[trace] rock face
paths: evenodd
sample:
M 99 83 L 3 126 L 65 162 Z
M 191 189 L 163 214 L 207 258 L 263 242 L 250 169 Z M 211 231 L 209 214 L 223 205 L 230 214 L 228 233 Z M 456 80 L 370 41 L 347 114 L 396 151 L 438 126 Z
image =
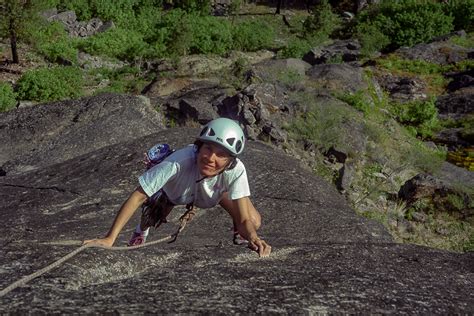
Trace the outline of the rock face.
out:
M 259 142 L 250 142 L 242 159 L 247 167 L 253 200 L 263 219 L 261 234 L 274 248 L 270 258 L 261 259 L 245 247 L 231 245 L 231 220 L 220 207 L 199 211 L 174 244 L 161 244 L 132 251 L 111 251 L 100 249 L 87 249 L 57 268 L 0 298 L 0 313 L 101 313 L 113 311 L 117 313 L 305 313 L 382 313 L 469 314 L 474 312 L 473 253 L 459 254 L 411 245 L 396 244 L 380 224 L 357 216 L 332 186 L 299 166 L 295 160 Z M 19 162 L 10 164 L 18 173 L 0 177 L 0 218 L 2 225 L 0 267 L 0 289 L 4 288 L 21 277 L 36 271 L 73 250 L 81 240 L 103 235 L 110 225 L 120 205 L 137 185 L 137 178 L 143 170 L 141 164 L 142 152 L 157 142 L 167 142 L 177 148 L 193 141 L 198 129 L 184 128 L 164 130 L 153 134 L 124 137 L 117 142 L 116 135 L 129 127 L 142 124 L 141 118 L 133 117 L 124 109 L 129 107 L 117 108 L 108 134 L 90 124 L 88 130 L 97 129 L 97 133 L 87 136 L 104 145 L 76 154 L 65 155 L 63 159 L 43 157 L 34 170 L 20 172 Z M 40 142 L 54 124 L 60 125 L 60 112 L 44 109 L 53 107 L 31 107 L 29 128 L 37 133 L 18 133 L 16 143 Z M 64 146 L 86 132 L 80 125 L 68 123 L 68 132 L 62 134 L 63 142 L 51 142 L 50 153 L 68 152 Z M 170 222 L 151 234 L 151 241 L 175 231 L 182 208 L 178 208 L 169 215 Z M 136 214 L 120 235 L 117 245 L 124 245 L 138 219 Z M 1 148 L 10 157 L 26 154 L 31 148 L 24 146 Z M 88 113 L 90 99 L 75 102 L 75 113 Z M 16 111 L 0 114 L 1 122 L 11 122 L 16 113 L 19 122 L 24 112 Z M 18 131 L 15 124 L 2 124 L 2 135 Z M 57 106 L 67 113 L 73 107 L 68 102 Z
M 426 202 L 431 204 L 436 212 L 447 212 L 452 214 L 463 220 L 470 222 L 473 222 L 474 218 L 474 209 L 472 206 L 472 201 L 468 194 L 456 189 L 454 185 L 456 182 L 449 182 L 428 174 L 419 174 L 406 182 L 400 189 L 398 195 L 400 199 L 407 201 L 408 206 L 409 206 L 420 200 L 427 199 Z M 468 186 L 468 183 L 462 183 Z M 428 204 L 426 208 L 430 208 Z
M 368 86 L 364 79 L 362 68 L 352 66 L 348 64 L 324 64 L 320 65 L 316 65 L 307 71 L 307 75 L 313 80 L 322 86 L 320 87 L 341 93 L 353 93 L 358 91 L 367 89 Z
M 76 100 L 39 105 L 2 113 L 0 117 L 0 164 L 5 172 L 14 173 L 34 169 L 64 161 L 91 152 L 100 148 L 152 133 L 164 127 L 161 116 L 152 108 L 146 98 L 129 97 L 110 94 Z
M 332 61 L 345 62 L 352 62 L 360 59 L 360 52 L 361 46 L 357 40 L 337 40 L 332 44 L 327 46 L 321 47 L 315 47 L 309 52 L 303 56 L 303 60 L 312 65 L 328 63 Z
M 422 43 L 409 48 L 404 47 L 397 50 L 396 53 L 404 58 L 412 60 L 421 60 L 432 63 L 443 65 L 453 64 L 467 59 L 471 58 L 474 51 L 473 49 L 469 49 L 444 41 L 436 41 L 428 44 Z

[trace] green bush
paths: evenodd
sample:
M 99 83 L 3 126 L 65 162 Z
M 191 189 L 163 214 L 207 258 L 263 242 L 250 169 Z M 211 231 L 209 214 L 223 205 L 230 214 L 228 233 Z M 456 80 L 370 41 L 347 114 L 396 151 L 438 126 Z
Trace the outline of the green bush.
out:
M 58 22 L 54 22 L 52 23 L 40 23 L 29 25 L 26 40 L 33 45 L 37 52 L 45 57 L 51 62 L 57 62 L 68 61 L 76 64 L 78 51 L 73 40 L 70 39 L 63 26 Z
M 333 12 L 331 6 L 327 0 L 323 0 L 321 3 L 314 8 L 311 15 L 305 20 L 303 24 L 304 34 L 306 38 L 320 37 L 329 38 L 334 31 L 339 28 L 341 24 L 341 20 L 337 14 Z
M 390 40 L 388 36 L 382 33 L 382 31 L 374 24 L 368 23 L 358 25 L 356 31 L 356 35 L 361 45 L 361 53 L 365 56 L 369 56 L 378 51 L 381 51 L 385 47 L 390 44 Z
M 452 16 L 454 19 L 453 23 L 455 30 L 459 30 L 463 29 L 469 32 L 474 30 L 474 0 L 449 0 L 444 6 L 444 12 L 448 15 Z
M 193 13 L 197 13 L 200 15 L 208 15 L 210 12 L 211 5 L 210 4 L 210 0 L 178 0 L 174 2 L 174 8 L 177 8 L 185 10 L 186 12 Z
M 362 91 L 362 90 L 352 94 L 344 94 L 337 96 L 339 99 L 345 102 L 365 114 L 369 113 L 371 109 L 370 103 L 367 98 L 364 91 Z
M 300 38 L 296 37 L 293 37 L 288 41 L 287 45 L 280 50 L 278 52 L 278 57 L 281 58 L 301 58 L 312 49 L 312 46 L 310 42 L 305 39 Z
M 78 42 L 78 47 L 85 52 L 95 55 L 103 55 L 115 58 L 133 61 L 143 56 L 147 50 L 148 46 L 143 40 L 142 35 L 136 31 L 123 29 L 117 27 L 106 32 L 90 37 Z
M 397 121 L 416 130 L 416 134 L 424 138 L 432 136 L 433 132 L 439 128 L 440 124 L 438 118 L 438 112 L 435 103 L 435 98 L 425 101 L 417 100 L 401 104 L 394 105 L 393 112 L 395 114 Z
M 0 82 L 0 112 L 6 111 L 15 107 L 16 103 L 17 105 L 16 95 L 11 85 L 7 83 Z
M 274 40 L 275 35 L 273 29 L 264 21 L 260 21 L 257 20 L 253 21 L 246 21 L 236 24 L 232 30 L 233 36 L 234 48 L 239 50 L 246 51 L 256 51 L 260 49 L 267 48 L 271 46 Z
M 210 54 L 208 53 L 222 55 L 228 52 L 232 47 L 232 32 L 230 23 L 228 21 L 209 16 L 201 16 L 191 13 L 189 16 L 190 29 L 191 33 L 190 52 L 192 54 Z
M 78 20 L 82 21 L 86 21 L 90 20 L 93 16 L 93 14 L 92 9 L 90 4 L 90 0 L 76 0 L 72 1 L 66 0 L 61 0 L 57 7 L 59 11 L 68 10 L 73 10 L 76 14 Z
M 357 22 L 357 29 L 377 29 L 391 41 L 384 47 L 395 48 L 403 46 L 412 46 L 415 44 L 428 41 L 434 37 L 446 34 L 453 30 L 453 17 L 444 13 L 443 8 L 443 4 L 434 2 L 406 0 L 388 1 L 383 2 L 379 5 L 375 5 L 365 12 L 359 15 Z
M 19 80 L 17 86 L 19 99 L 24 100 L 30 100 L 42 102 L 47 101 L 52 101 L 78 97 L 78 96 L 82 95 L 82 88 L 83 84 L 82 73 L 80 69 L 73 67 L 55 67 L 53 68 L 39 68 L 25 72 Z

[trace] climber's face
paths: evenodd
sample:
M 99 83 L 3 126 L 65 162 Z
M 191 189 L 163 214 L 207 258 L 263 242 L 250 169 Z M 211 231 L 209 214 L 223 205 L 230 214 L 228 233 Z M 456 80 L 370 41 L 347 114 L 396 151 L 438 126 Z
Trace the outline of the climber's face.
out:
M 202 144 L 198 153 L 197 162 L 198 168 L 202 176 L 209 177 L 215 176 L 225 169 L 228 165 L 232 158 L 228 152 L 222 147 L 218 145 L 208 142 Z

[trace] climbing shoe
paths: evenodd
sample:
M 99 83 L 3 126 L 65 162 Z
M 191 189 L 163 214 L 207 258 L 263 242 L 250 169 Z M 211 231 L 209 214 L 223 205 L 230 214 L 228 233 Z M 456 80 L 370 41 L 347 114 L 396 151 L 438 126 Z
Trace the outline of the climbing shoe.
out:
M 247 245 L 248 243 L 248 241 L 241 236 L 237 231 L 234 231 L 233 236 L 233 241 L 234 245 Z
M 144 244 L 146 240 L 147 236 L 146 236 L 142 233 L 140 233 L 134 232 L 129 242 L 128 241 L 128 246 L 136 246 Z

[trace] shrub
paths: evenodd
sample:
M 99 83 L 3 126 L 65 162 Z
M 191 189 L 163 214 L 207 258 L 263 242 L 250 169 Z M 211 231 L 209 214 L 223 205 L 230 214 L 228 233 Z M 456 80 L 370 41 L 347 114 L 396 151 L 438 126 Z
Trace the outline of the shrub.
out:
M 304 33 L 305 37 L 309 38 L 316 37 L 323 37 L 328 38 L 335 30 L 339 28 L 341 24 L 341 20 L 338 15 L 333 12 L 331 6 L 327 0 L 323 0 L 321 3 L 314 8 L 311 15 L 304 21 L 303 25 Z
M 174 7 L 182 9 L 190 13 L 197 13 L 201 15 L 208 15 L 210 12 L 210 8 L 211 8 L 210 4 L 210 0 L 178 0 L 174 2 Z
M 58 10 L 73 10 L 76 14 L 78 20 L 82 21 L 86 21 L 91 19 L 93 14 L 91 6 L 89 0 L 77 0 L 73 1 L 61 0 L 58 6 Z
M 68 61 L 72 63 L 77 63 L 77 53 L 78 53 L 73 40 L 69 38 L 63 26 L 58 22 L 54 22 L 52 23 L 39 23 L 35 25 L 30 25 L 28 29 L 27 41 L 33 45 L 38 53 L 42 55 L 51 62 L 57 62 Z
M 229 21 L 219 19 L 209 16 L 199 16 L 195 14 L 190 14 L 189 19 L 191 36 L 190 47 L 190 53 L 195 54 L 206 54 L 210 53 L 222 55 L 228 52 L 232 46 L 232 33 Z
M 7 83 L 0 82 L 0 112 L 6 111 L 10 109 L 14 108 L 17 102 L 16 99 L 16 95 L 11 85 Z
M 474 31 L 474 0 L 449 0 L 444 7 L 444 12 L 448 15 L 452 16 L 454 19 L 453 23 L 455 30 L 459 30 L 463 29 L 467 31 Z
M 78 42 L 78 47 L 88 53 L 96 55 L 103 55 L 115 58 L 132 61 L 142 57 L 145 53 L 148 45 L 144 42 L 141 34 L 135 31 L 122 29 L 117 27 L 106 32 L 98 34 Z
M 379 29 L 381 33 L 389 38 L 390 42 L 386 47 L 391 48 L 396 48 L 402 46 L 412 46 L 415 44 L 428 41 L 434 37 L 448 33 L 453 30 L 453 17 L 444 13 L 443 8 L 443 4 L 439 3 L 407 0 L 389 1 L 383 2 L 379 5 L 372 6 L 372 8 L 359 16 L 357 22 L 357 29 L 372 28 Z
M 309 110 L 299 114 L 285 127 L 296 140 L 300 141 L 309 142 L 315 145 L 322 152 L 326 152 L 329 148 L 340 146 L 343 142 L 344 136 L 341 127 L 343 122 L 347 116 L 345 109 L 337 107 L 327 106 L 315 102 L 311 95 L 303 94 L 299 94 L 295 97 L 296 107 L 300 103 Z
M 281 58 L 301 58 L 307 53 L 311 50 L 312 46 L 308 40 L 296 37 L 294 37 L 290 39 L 285 47 L 278 51 L 278 57 Z
M 82 95 L 82 83 L 83 85 L 82 73 L 80 69 L 73 67 L 55 67 L 53 68 L 39 68 L 25 72 L 18 81 L 18 95 L 21 100 L 30 100 L 42 102 L 59 100 L 69 98 L 73 98 Z
M 356 35 L 361 45 L 361 53 L 365 56 L 369 56 L 378 51 L 380 51 L 389 44 L 390 44 L 390 40 L 388 36 L 382 33 L 382 31 L 374 24 L 368 23 L 364 23 L 366 24 L 361 24 L 357 27 L 356 31 Z
M 338 96 L 339 99 L 345 102 L 365 114 L 369 113 L 371 108 L 370 103 L 365 95 L 365 92 L 362 90 L 352 94 L 342 94 Z
M 434 98 L 433 99 L 426 101 L 417 100 L 401 104 L 396 104 L 393 109 L 394 114 L 399 122 L 405 125 L 410 126 L 416 130 L 417 134 L 423 138 L 432 136 L 434 130 L 435 130 L 439 127 L 438 114 Z
M 232 32 L 233 36 L 234 48 L 239 50 L 248 51 L 256 51 L 260 49 L 270 47 L 272 44 L 275 36 L 273 29 L 268 24 L 263 21 L 245 21 L 236 25 L 235 25 Z

